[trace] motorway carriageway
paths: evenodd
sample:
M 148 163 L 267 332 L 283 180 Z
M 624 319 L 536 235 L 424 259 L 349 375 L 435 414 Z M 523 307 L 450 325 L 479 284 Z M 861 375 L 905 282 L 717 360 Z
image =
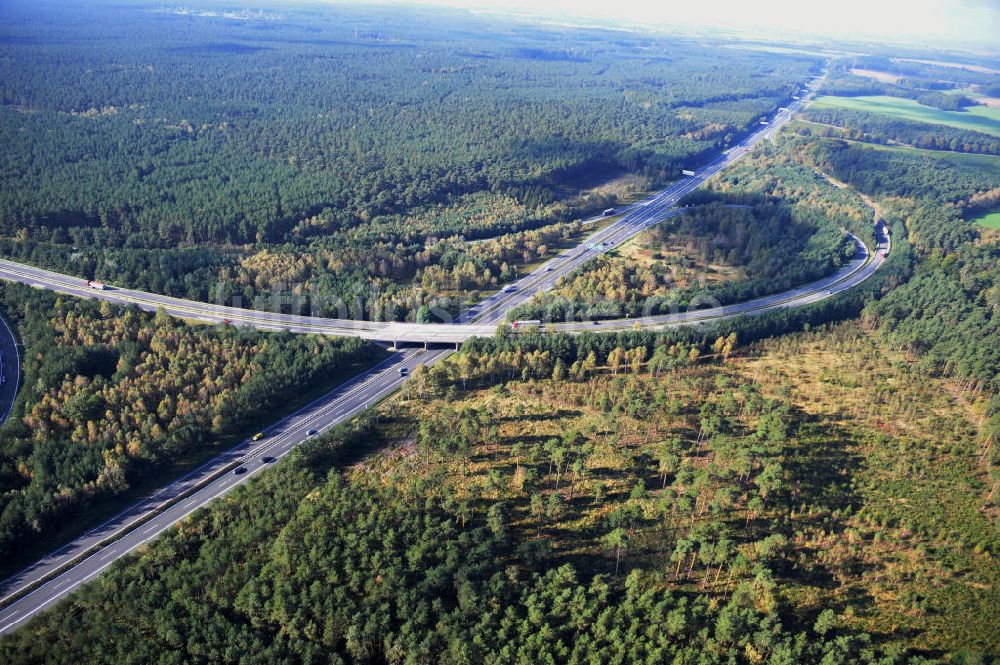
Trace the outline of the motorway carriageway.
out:
M 15 335 L 5 319 L 0 315 L 0 376 L 2 380 L 0 384 L 0 426 L 5 421 L 13 407 L 20 381 L 20 358 Z
M 771 138 L 813 96 L 811 92 L 777 114 L 769 124 L 695 172 L 675 182 L 657 194 L 627 208 L 619 219 L 588 237 L 576 249 L 565 251 L 534 272 L 494 293 L 461 315 L 456 323 L 433 323 L 429 324 L 367 321 L 315 317 L 253 310 L 197 302 L 130 289 L 110 286 L 105 290 L 91 289 L 82 279 L 6 260 L 0 260 L 0 278 L 81 297 L 92 297 L 118 304 L 133 304 L 150 311 L 162 309 L 171 315 L 211 323 L 230 323 L 250 326 L 263 330 L 287 330 L 291 332 L 352 336 L 395 343 L 457 344 L 471 337 L 492 335 L 509 310 L 529 300 L 535 293 L 552 288 L 558 279 L 569 274 L 597 255 L 611 250 L 643 230 L 679 212 L 675 207 L 680 199 L 741 157 L 760 142 Z M 643 325 L 642 318 L 629 321 L 629 326 Z M 576 327 L 568 325 L 566 331 L 575 331 Z M 820 83 L 814 80 L 813 89 Z M 649 325 L 661 326 L 658 321 Z
M 431 364 L 450 354 L 450 350 L 428 350 L 410 349 L 387 359 L 265 430 L 266 438 L 257 443 L 248 439 L 64 546 L 43 557 L 40 561 L 5 581 L 3 585 L 4 601 L 21 596 L 0 610 L 0 633 L 5 633 L 56 602 L 104 570 L 118 559 L 156 537 L 165 530 L 285 456 L 297 445 L 358 414 L 397 390 L 405 379 L 398 368 L 406 368 L 408 375 L 418 363 Z M 46 582 L 26 595 L 18 591 L 47 578 Z M 80 560 L 63 572 L 57 572 L 74 560 Z M 237 468 L 245 470 L 235 474 Z
M 124 556 L 198 509 L 244 482 L 285 455 L 300 442 L 346 420 L 397 390 L 404 380 L 398 368 L 412 369 L 418 364 L 430 365 L 446 357 L 452 351 L 409 349 L 396 354 L 269 428 L 264 442 L 245 441 L 55 551 L 0 584 L 0 633 L 8 632 L 56 602 Z M 619 219 L 587 238 L 579 247 L 567 251 L 470 309 L 457 324 L 404 324 L 316 318 L 223 307 L 114 287 L 102 291 L 89 288 L 83 280 L 0 259 L 0 278 L 82 297 L 93 297 L 120 304 L 133 303 L 149 311 L 160 308 L 179 317 L 217 323 L 225 320 L 262 329 L 354 336 L 395 342 L 457 343 L 469 337 L 494 334 L 507 312 L 601 253 L 611 250 L 642 230 L 680 212 L 675 203 L 762 141 L 771 138 L 810 97 L 812 93 L 776 115 L 770 124 L 702 168 L 651 197 L 626 208 Z M 770 296 L 770 305 L 760 301 L 686 313 L 685 324 L 789 305 L 805 298 L 822 299 L 867 277 L 881 265 L 881 251 L 872 260 L 858 259 L 835 275 L 792 292 Z M 654 327 L 678 324 L 667 316 L 605 322 L 602 330 L 647 325 Z M 591 328 L 592 324 L 566 324 L 552 326 L 572 332 Z

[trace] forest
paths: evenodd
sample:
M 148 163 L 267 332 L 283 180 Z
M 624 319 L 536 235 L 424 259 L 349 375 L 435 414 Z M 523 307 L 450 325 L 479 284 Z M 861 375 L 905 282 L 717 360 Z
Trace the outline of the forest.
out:
M 563 222 L 614 203 L 582 193 L 622 173 L 642 174 L 652 186 L 679 176 L 680 170 L 733 143 L 763 115 L 782 105 L 819 63 L 814 57 L 728 51 L 691 39 L 511 25 L 478 17 L 344 7 L 318 12 L 288 8 L 281 19 L 234 20 L 176 13 L 142 5 L 65 6 L 46 19 L 47 42 L 34 39 L 38 10 L 5 2 L 0 62 L 0 169 L 0 252 L 12 258 L 102 281 L 205 300 L 260 304 L 291 279 L 324 298 L 359 299 L 364 318 L 414 318 L 417 308 L 440 293 L 424 294 L 421 270 L 454 254 L 434 247 L 443 240 L 496 238 L 515 231 Z M 472 256 L 478 282 L 509 279 L 501 260 L 487 264 Z
M 993 139 L 950 127 L 830 109 L 813 111 L 683 201 L 686 211 L 566 279 L 516 316 L 560 318 L 584 304 L 587 317 L 649 313 L 707 298 L 730 303 L 828 275 L 852 256 L 847 230 L 871 245 L 876 215 L 890 227 L 893 248 L 882 269 L 860 286 L 807 306 L 685 328 L 568 335 L 500 329 L 495 337 L 470 340 L 445 361 L 415 368 L 396 396 L 316 438 L 127 556 L 54 607 L 0 638 L 0 663 L 611 663 L 973 665 L 1000 659 L 1000 530 L 1000 234 L 967 221 L 1000 205 L 1000 162 Z M 239 13 L 236 18 L 156 5 L 16 2 L 0 7 L 0 255 L 71 273 L 206 301 L 301 308 L 316 314 L 425 321 L 432 306 L 454 309 L 584 238 L 582 218 L 676 178 L 680 170 L 731 145 L 824 68 L 820 56 L 736 48 L 708 39 L 520 23 L 469 14 L 343 6 Z M 5 284 L 0 303 L 24 347 L 24 382 L 13 413 L 0 430 L 0 557 L 12 570 L 99 515 L 237 441 L 300 400 L 382 358 L 382 350 L 361 341 L 198 325 L 142 311 Z M 888 94 L 957 110 L 994 91 L 995 76 L 884 56 L 833 59 L 825 94 Z
M 512 318 L 553 320 L 614 318 L 661 314 L 710 303 L 729 304 L 793 288 L 834 272 L 855 255 L 855 244 L 843 231 L 849 230 L 873 247 L 873 213 L 859 197 L 820 178 L 813 167 L 795 163 L 791 155 L 774 148 L 747 158 L 681 201 L 687 208 L 682 214 L 645 231 L 617 251 L 602 256 L 568 276 L 562 283 L 511 313 Z
M 513 663 L 520 662 L 883 663 L 981 662 L 999 636 L 989 608 L 997 603 L 995 503 L 981 511 L 985 474 L 980 454 L 989 435 L 971 406 L 895 352 L 888 354 L 856 324 L 844 324 L 745 346 L 723 336 L 710 347 L 663 345 L 650 357 L 617 347 L 589 364 L 586 376 L 493 374 L 462 369 L 482 362 L 467 352 L 414 376 L 401 398 L 296 451 L 295 458 L 193 517 L 74 596 L 65 611 L 48 614 L 0 641 L 0 654 L 10 663 L 102 662 L 382 662 Z
M 887 199 L 884 211 L 887 219 L 903 220 L 920 259 L 911 280 L 865 308 L 865 321 L 878 328 L 895 344 L 912 351 L 929 373 L 959 376 L 971 383 L 994 392 L 1000 387 L 1000 240 L 996 233 L 969 224 L 965 217 L 978 210 L 995 206 L 1000 198 L 1000 161 L 945 162 L 933 152 L 894 151 L 823 141 L 805 146 L 811 158 L 862 191 Z
M 21 285 L 0 285 L 0 308 L 15 326 L 23 348 L 23 383 L 12 413 L 0 429 L 0 555 L 8 572 L 38 553 L 37 544 L 71 532 L 92 521 L 88 514 L 157 486 L 158 482 L 221 450 L 220 445 L 250 433 L 269 414 L 289 409 L 297 396 L 348 377 L 383 353 L 363 340 L 262 333 L 228 327 L 191 326 L 160 313 L 152 316 L 133 307 L 121 309 L 108 303 L 59 297 Z
M 789 135 L 782 151 L 785 157 L 827 174 L 871 198 L 890 227 L 894 247 L 886 266 L 871 283 L 835 298 L 794 312 L 776 312 L 726 323 L 746 342 L 862 314 L 867 325 L 878 328 L 880 338 L 893 347 L 909 350 L 929 375 L 954 377 L 988 395 L 997 393 L 1000 374 L 1000 235 L 966 222 L 968 215 L 995 207 L 1000 199 L 1000 169 L 994 157 L 946 154 L 936 151 L 885 148 L 816 137 Z M 644 346 L 650 353 L 658 339 L 710 344 L 711 331 L 677 331 L 657 333 L 638 331 L 601 336 L 525 335 L 476 340 L 466 346 L 487 353 L 522 347 L 523 351 L 550 350 L 553 362 L 557 356 L 567 365 L 584 358 L 596 344 L 607 353 L 611 345 Z

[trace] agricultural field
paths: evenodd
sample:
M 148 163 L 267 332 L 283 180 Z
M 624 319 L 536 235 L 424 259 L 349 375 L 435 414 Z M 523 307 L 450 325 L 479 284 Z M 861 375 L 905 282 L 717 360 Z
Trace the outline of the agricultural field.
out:
M 815 100 L 810 108 L 840 108 L 884 114 L 905 119 L 947 125 L 963 129 L 974 130 L 1000 137 L 1000 109 L 981 105 L 972 106 L 962 111 L 945 111 L 924 105 L 909 99 L 879 95 L 873 96 L 849 97 L 822 95 Z
M 854 68 L 849 71 L 853 75 L 873 79 L 885 83 L 896 83 L 900 80 L 901 76 L 897 74 L 875 70 L 859 68 Z

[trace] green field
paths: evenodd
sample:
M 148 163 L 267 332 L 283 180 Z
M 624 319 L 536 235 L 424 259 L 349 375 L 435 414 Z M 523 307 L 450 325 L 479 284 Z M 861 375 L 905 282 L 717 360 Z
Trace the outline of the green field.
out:
M 958 112 L 946 111 L 923 105 L 909 99 L 885 96 L 846 97 L 833 96 L 821 96 L 816 99 L 813 105 L 818 108 L 839 108 L 876 113 L 917 121 L 948 125 L 959 128 L 983 132 L 1000 137 L 1000 109 L 977 105 Z
M 864 143 L 865 147 L 877 150 L 902 153 L 919 154 L 931 159 L 949 162 L 956 165 L 984 169 L 1000 169 L 1000 156 L 963 153 L 922 149 L 908 146 L 888 145 Z
M 973 219 L 972 222 L 983 226 L 992 229 L 1000 230 L 1000 211 L 994 211 Z

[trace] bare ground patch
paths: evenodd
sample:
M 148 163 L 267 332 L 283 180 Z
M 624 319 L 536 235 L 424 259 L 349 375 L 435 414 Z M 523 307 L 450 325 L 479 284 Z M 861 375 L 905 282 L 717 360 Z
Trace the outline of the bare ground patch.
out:
M 900 80 L 901 76 L 892 73 L 874 70 L 858 68 L 854 68 L 850 71 L 854 75 L 869 78 L 886 83 L 896 83 Z

